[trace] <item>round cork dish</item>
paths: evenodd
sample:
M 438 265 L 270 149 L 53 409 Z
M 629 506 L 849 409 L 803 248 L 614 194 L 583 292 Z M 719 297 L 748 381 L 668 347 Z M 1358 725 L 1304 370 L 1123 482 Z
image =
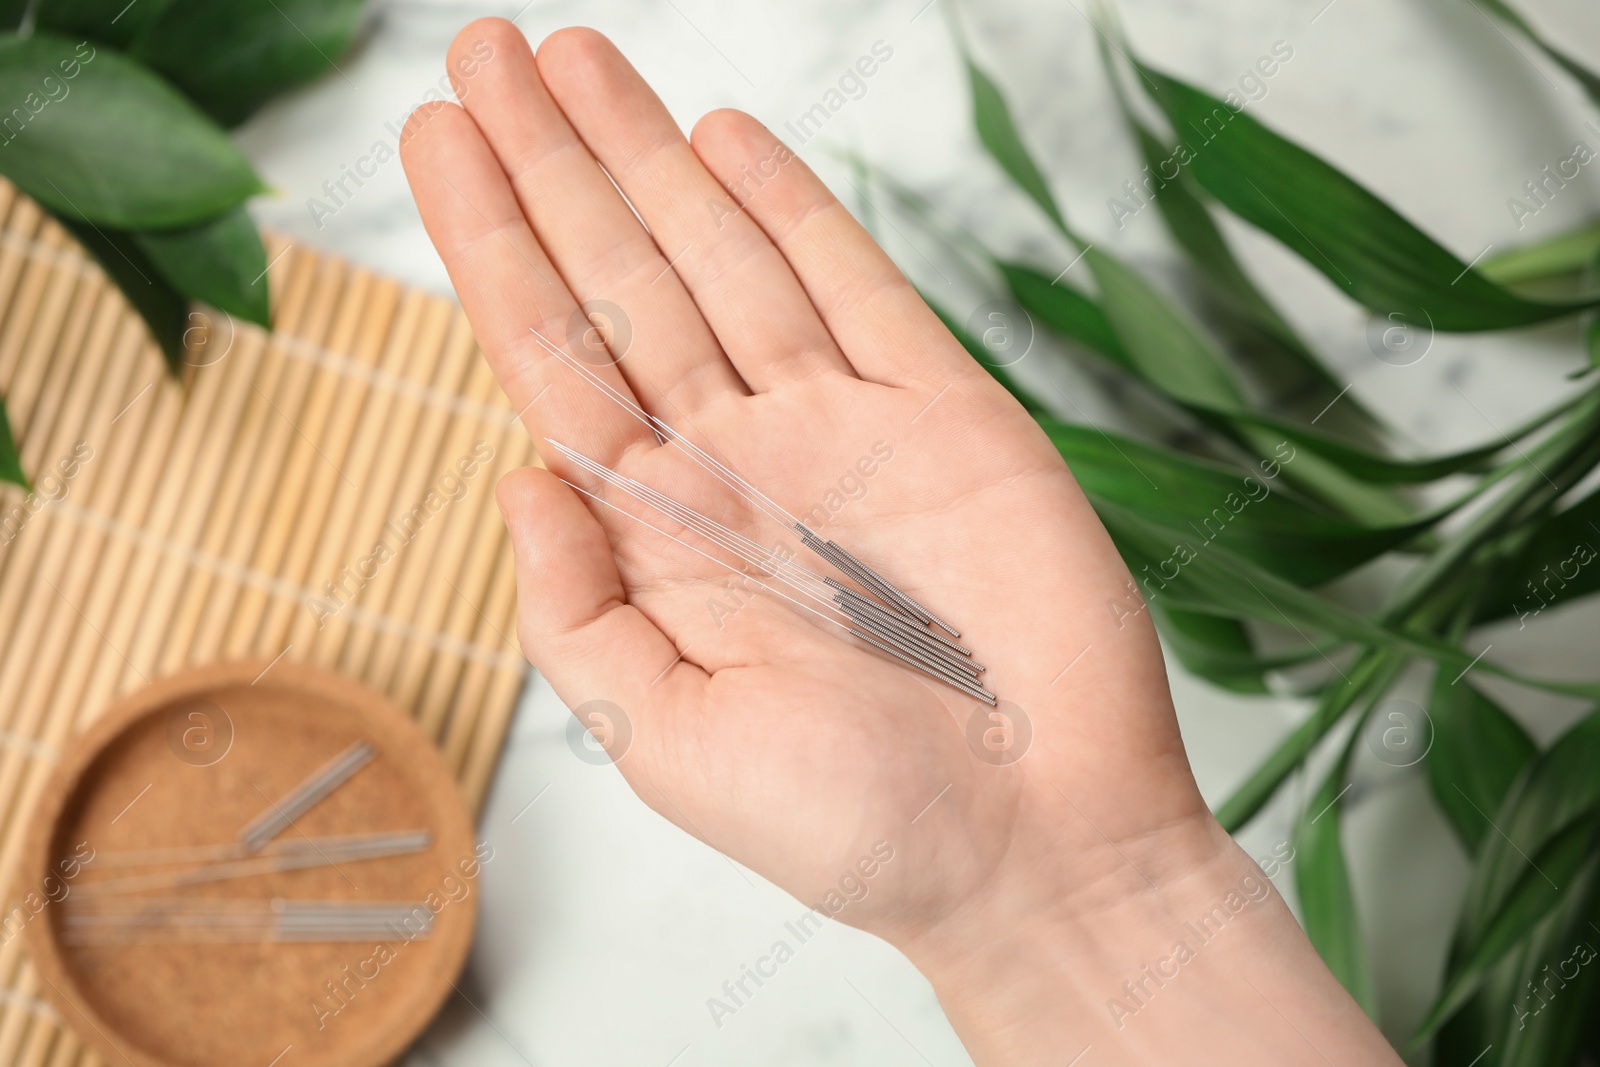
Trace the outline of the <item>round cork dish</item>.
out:
M 475 845 L 472 826 L 453 779 L 435 748 L 413 723 L 378 695 L 335 674 L 283 661 L 227 664 L 192 669 L 149 685 L 108 710 L 70 749 L 41 794 L 14 891 L 41 987 L 67 1024 L 109 1064 L 155 1067 L 249 1064 L 295 1067 L 374 1067 L 394 1060 L 411 1044 L 451 993 L 470 946 L 477 908 L 477 874 L 491 854 Z M 332 904 L 418 905 L 414 921 L 354 933 L 341 927 L 338 940 L 284 938 L 277 927 L 196 940 L 192 930 L 174 935 L 170 925 L 109 937 L 83 933 L 86 914 L 108 908 L 259 909 L 277 899 L 316 909 Z M 243 853 L 252 864 L 219 870 L 222 862 L 240 863 L 242 829 L 279 811 L 297 789 L 365 740 L 371 758 L 259 848 Z M 328 842 L 340 835 L 414 831 L 410 852 L 375 856 L 341 852 Z M 304 861 L 294 870 L 269 857 L 289 855 Z

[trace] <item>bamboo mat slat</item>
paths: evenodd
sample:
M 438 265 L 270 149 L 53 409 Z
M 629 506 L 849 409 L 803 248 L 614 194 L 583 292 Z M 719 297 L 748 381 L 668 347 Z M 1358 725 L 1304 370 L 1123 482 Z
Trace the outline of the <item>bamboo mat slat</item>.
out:
M 0 388 L 34 493 L 0 486 L 0 885 L 8 905 L 0 921 L 0 1065 L 90 1067 L 101 1060 L 58 1024 L 27 956 L 14 908 L 26 887 L 12 885 L 33 801 L 71 738 L 124 693 L 188 665 L 226 659 L 301 660 L 342 672 L 387 695 L 437 741 L 473 810 L 482 802 L 527 670 L 513 639 L 515 596 L 510 548 L 492 497 L 500 474 L 538 459 L 454 304 L 277 237 L 267 240 L 275 323 L 271 332 L 197 312 L 191 364 L 175 380 L 122 294 L 58 224 L 0 179 Z

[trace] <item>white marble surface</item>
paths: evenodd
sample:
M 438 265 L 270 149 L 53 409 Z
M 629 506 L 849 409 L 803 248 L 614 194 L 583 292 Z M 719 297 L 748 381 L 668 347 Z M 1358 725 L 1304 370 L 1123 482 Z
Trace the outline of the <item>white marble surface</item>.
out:
M 413 1061 L 426 1064 L 960 1064 L 968 1062 L 924 980 L 886 944 L 839 925 L 810 942 L 750 1004 L 717 1028 L 704 1002 L 803 910 L 794 900 L 672 828 L 631 796 L 613 769 L 579 761 L 565 742 L 566 711 L 538 679 L 523 701 L 481 828 L 497 855 L 484 871 L 482 925 L 463 991 L 421 1043 Z M 977 152 L 939 0 L 814 0 L 598 0 L 585 4 L 514 0 L 400 0 L 380 4 L 365 43 L 334 76 L 274 106 L 242 131 L 244 144 L 280 197 L 257 205 L 263 222 L 438 291 L 449 285 L 410 201 L 398 161 L 389 162 L 334 214 L 317 220 L 307 200 L 381 142 L 392 147 L 405 114 L 439 84 L 443 49 L 456 29 L 477 14 L 511 15 L 533 39 L 563 25 L 584 22 L 613 35 L 686 125 L 711 107 L 742 106 L 777 128 L 809 107 L 876 40 L 889 44 L 894 57 L 801 154 L 847 194 L 843 171 L 819 146 L 855 146 L 913 180 L 998 247 L 1064 265 L 1063 249 Z M 1541 166 L 1566 157 L 1574 140 L 1600 147 L 1576 90 L 1464 0 L 1126 0 L 1120 5 L 1129 33 L 1148 58 L 1217 90 L 1230 86 L 1278 40 L 1294 49 L 1254 112 L 1365 181 L 1466 258 L 1600 213 L 1600 172 L 1586 172 L 1519 233 L 1506 203 Z M 1422 363 L 1397 369 L 1372 358 L 1359 314 L 1304 265 L 1253 232 L 1232 228 L 1246 257 L 1358 394 L 1429 451 L 1476 442 L 1549 401 L 1575 359 L 1571 326 L 1497 337 L 1439 338 Z M 993 0 L 964 7 L 979 52 L 1004 83 L 1067 211 L 1096 242 L 1159 270 L 1172 256 L 1153 211 L 1115 228 L 1105 202 L 1139 168 L 1112 111 L 1080 0 Z M 1386 1029 L 1404 1031 L 1429 998 L 1464 869 L 1415 769 L 1397 772 L 1371 761 L 1360 770 L 1349 835 L 1362 912 L 1383 965 L 1379 976 Z M 1216 801 L 1306 710 L 1295 700 L 1233 698 L 1175 674 L 1175 692 L 1192 758 L 1206 795 Z M 1486 635 L 1506 662 L 1573 676 L 1592 663 L 1593 608 Z M 1522 7 L 1581 57 L 1600 68 L 1600 10 L 1582 0 L 1524 0 Z M 961 312 L 985 295 L 947 281 L 925 236 L 889 243 L 913 275 Z M 1573 717 L 1575 706 L 1504 690 L 1508 703 L 1545 738 Z M 1284 837 L 1296 798 L 1293 789 L 1245 835 L 1258 855 Z

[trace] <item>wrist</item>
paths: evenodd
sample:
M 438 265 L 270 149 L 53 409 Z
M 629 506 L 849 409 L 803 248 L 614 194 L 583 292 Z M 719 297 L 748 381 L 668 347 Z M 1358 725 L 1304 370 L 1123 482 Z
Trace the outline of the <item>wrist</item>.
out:
M 1259 898 L 1271 885 L 1207 812 L 1203 812 L 1135 839 L 1108 839 L 1081 817 L 1013 852 L 981 890 L 933 926 L 902 941 L 900 947 L 935 987 L 945 1011 L 978 1062 L 1067 1064 L 1085 1046 L 1105 1046 L 1118 1027 L 1107 1005 L 1127 981 L 1140 978 L 1155 931 L 1167 932 L 1173 916 L 1188 914 L 1223 886 L 1253 874 Z
M 1323 965 L 1271 881 L 1208 814 L 1133 839 L 1100 838 L 1097 852 L 1077 847 L 1053 850 L 1071 862 L 1071 872 L 1049 851 L 1002 871 L 963 907 L 900 946 L 933 984 L 949 1017 L 978 1065 L 1070 1064 L 1083 1053 L 1082 1067 L 1192 1061 L 1275 1064 L 1399 1064 L 1391 1049 Z

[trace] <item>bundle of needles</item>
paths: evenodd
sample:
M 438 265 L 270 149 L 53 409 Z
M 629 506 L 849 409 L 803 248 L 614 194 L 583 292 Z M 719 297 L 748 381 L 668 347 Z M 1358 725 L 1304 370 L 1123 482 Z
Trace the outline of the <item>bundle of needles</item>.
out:
M 429 935 L 433 916 L 423 902 L 190 896 L 156 897 L 138 895 L 151 890 L 182 890 L 251 877 L 422 853 L 432 845 L 433 835 L 425 828 L 307 836 L 294 821 L 334 793 L 377 756 L 376 748 L 363 738 L 350 745 L 243 826 L 232 841 L 102 853 L 96 867 L 155 869 L 88 881 L 76 888 L 66 907 L 66 942 L 78 946 L 179 942 L 280 941 L 289 942 L 365 940 L 390 933 L 409 941 Z M 298 836 L 283 836 L 292 828 Z
M 792 591 L 793 595 L 767 584 L 723 557 L 695 547 L 668 531 L 568 481 L 575 490 L 674 541 L 836 627 L 899 664 L 995 707 L 997 700 L 980 679 L 986 668 L 973 661 L 971 650 L 958 643 L 959 631 L 832 539 L 827 541 L 725 464 L 645 410 L 580 361 L 533 331 L 541 346 L 652 431 L 660 441 L 677 444 L 688 457 L 766 517 L 797 535 L 803 545 L 858 587 L 806 567 L 649 486 L 625 476 L 565 444 L 545 438 L 558 453 L 576 467 L 637 500 Z

